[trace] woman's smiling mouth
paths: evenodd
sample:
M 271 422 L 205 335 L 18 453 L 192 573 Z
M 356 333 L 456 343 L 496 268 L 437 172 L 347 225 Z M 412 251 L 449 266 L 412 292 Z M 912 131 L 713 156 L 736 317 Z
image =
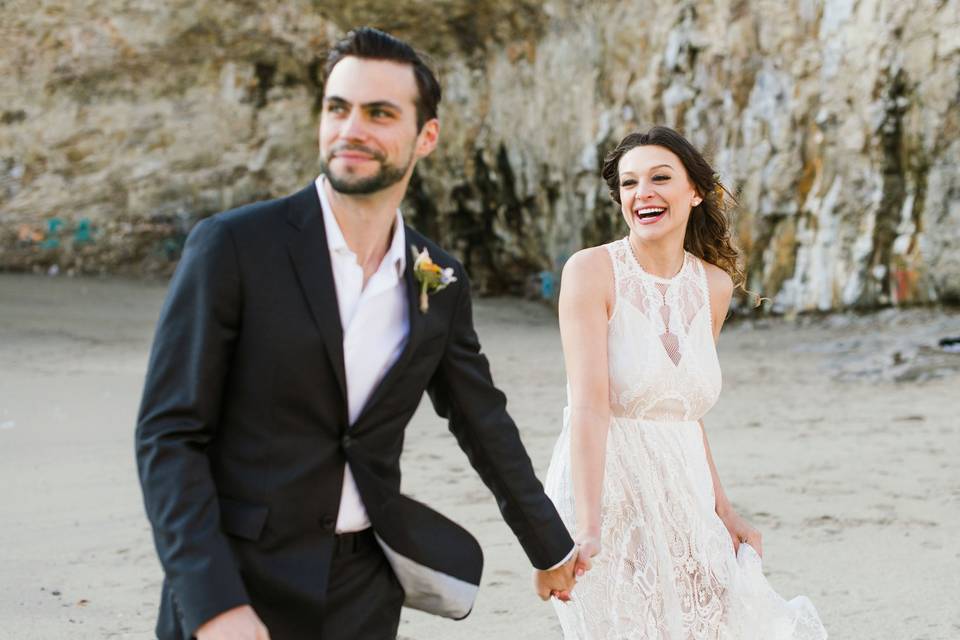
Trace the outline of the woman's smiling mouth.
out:
M 634 214 L 637 218 L 640 224 L 654 224 L 662 218 L 666 211 L 666 207 L 652 207 L 651 206 L 639 208 L 634 210 Z

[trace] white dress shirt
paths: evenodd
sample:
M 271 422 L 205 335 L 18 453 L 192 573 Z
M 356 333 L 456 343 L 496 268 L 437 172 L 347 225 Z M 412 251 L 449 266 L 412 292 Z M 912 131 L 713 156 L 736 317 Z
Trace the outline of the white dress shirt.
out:
M 402 216 L 398 208 L 391 244 L 377 270 L 364 287 L 363 272 L 356 255 L 348 247 L 325 193 L 324 186 L 325 176 L 321 174 L 315 181 L 321 205 L 343 333 L 343 346 L 347 393 L 349 424 L 353 426 L 376 387 L 399 357 L 406 343 L 409 332 L 409 322 L 406 286 L 403 275 L 406 263 L 406 242 Z M 348 463 L 345 471 L 335 533 L 360 531 L 369 527 L 370 522 Z

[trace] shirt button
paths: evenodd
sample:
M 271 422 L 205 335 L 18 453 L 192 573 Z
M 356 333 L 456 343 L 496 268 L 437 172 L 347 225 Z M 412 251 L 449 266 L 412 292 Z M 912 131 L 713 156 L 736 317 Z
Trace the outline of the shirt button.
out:
M 320 518 L 319 522 L 323 530 L 330 531 L 334 529 L 336 521 L 333 517 L 329 515 L 325 515 Z
M 352 440 L 349 435 L 344 435 L 341 439 L 341 444 L 344 449 L 349 449 L 352 445 Z

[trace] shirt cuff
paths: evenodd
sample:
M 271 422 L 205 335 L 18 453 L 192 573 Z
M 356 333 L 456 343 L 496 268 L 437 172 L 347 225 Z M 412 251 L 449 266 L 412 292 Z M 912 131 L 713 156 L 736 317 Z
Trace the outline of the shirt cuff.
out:
M 574 555 L 577 549 L 577 545 L 575 545 L 570 551 L 564 558 L 563 560 L 552 566 L 546 571 L 554 570 L 562 566 L 568 562 Z

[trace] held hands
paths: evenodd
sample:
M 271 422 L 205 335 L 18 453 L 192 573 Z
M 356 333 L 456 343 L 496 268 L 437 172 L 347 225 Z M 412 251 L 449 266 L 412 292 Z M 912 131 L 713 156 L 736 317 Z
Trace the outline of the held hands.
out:
M 249 605 L 243 605 L 224 612 L 211 619 L 199 627 L 196 633 L 197 640 L 270 640 L 268 630 Z
M 569 592 L 576 582 L 575 571 L 578 555 L 576 550 L 569 560 L 561 566 L 548 570 L 542 570 L 534 569 L 533 576 L 535 590 L 540 598 L 546 602 L 552 595 L 556 595 L 560 600 L 565 602 L 569 600 Z
M 732 539 L 735 553 L 738 551 L 741 543 L 747 543 L 754 549 L 761 558 L 763 554 L 762 549 L 762 537 L 759 531 L 753 527 L 730 507 L 728 507 L 722 510 L 718 510 L 718 515 L 726 527 Z
M 547 600 L 552 596 L 563 602 L 568 602 L 571 598 L 570 594 L 578 578 L 582 576 L 592 568 L 592 558 L 600 551 L 599 537 L 584 537 L 578 544 L 572 557 L 564 564 L 554 569 L 545 571 L 534 570 L 534 587 L 539 597 L 543 600 Z

